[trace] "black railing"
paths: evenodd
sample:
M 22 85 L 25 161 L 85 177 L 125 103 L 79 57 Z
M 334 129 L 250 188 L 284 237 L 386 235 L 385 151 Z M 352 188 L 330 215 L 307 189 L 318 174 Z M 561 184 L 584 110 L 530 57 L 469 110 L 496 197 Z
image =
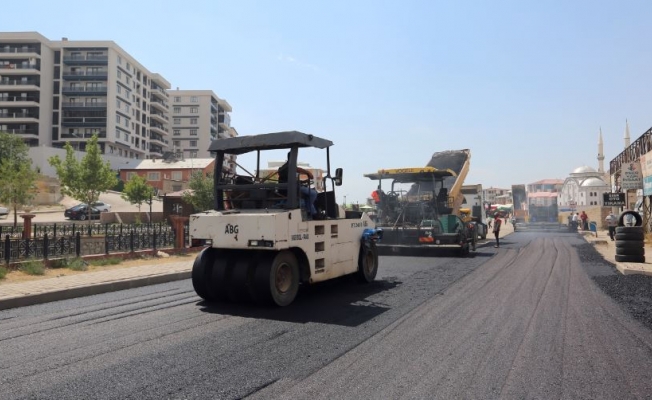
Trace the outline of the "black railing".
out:
M 149 230 L 138 231 L 134 229 L 122 233 L 105 235 L 103 242 L 84 243 L 81 232 L 78 231 L 71 235 L 54 237 L 47 234 L 33 238 L 14 238 L 7 233 L 0 247 L 0 257 L 6 264 L 31 259 L 38 259 L 45 260 L 64 257 L 79 257 L 83 255 L 120 253 L 144 250 L 154 250 L 174 247 L 175 241 L 175 233 L 171 230 L 158 230 L 153 228 Z M 184 229 L 184 236 L 188 230 Z
M 161 222 L 157 223 L 136 225 L 132 224 L 100 224 L 98 223 L 90 224 L 82 222 L 77 224 L 36 224 L 32 226 L 32 238 L 38 238 L 47 235 L 51 238 L 66 236 L 73 236 L 78 233 L 83 236 L 108 236 L 123 235 L 131 231 L 133 231 L 139 234 L 146 233 L 150 234 L 155 233 L 160 234 L 173 232 L 172 227 L 166 223 Z M 13 238 L 22 238 L 23 234 L 23 225 L 17 225 L 17 227 L 0 225 L 0 237 L 4 237 L 8 235 Z

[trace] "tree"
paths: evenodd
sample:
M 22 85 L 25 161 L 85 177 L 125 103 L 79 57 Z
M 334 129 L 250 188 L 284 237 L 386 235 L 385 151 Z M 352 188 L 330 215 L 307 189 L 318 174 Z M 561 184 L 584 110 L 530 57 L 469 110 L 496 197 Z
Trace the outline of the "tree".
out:
M 0 201 L 10 207 L 14 213 L 14 227 L 17 227 L 17 211 L 33 199 L 37 190 L 35 183 L 38 176 L 37 172 L 31 168 L 31 160 L 28 155 L 28 147 L 19 136 L 0 132 Z
M 183 201 L 192 205 L 196 211 L 204 211 L 213 209 L 215 199 L 213 178 L 211 174 L 204 175 L 202 171 L 196 171 L 191 176 L 189 183 L 190 192 L 185 192 L 182 196 Z
M 98 200 L 100 194 L 109 190 L 117 184 L 117 180 L 115 172 L 111 169 L 109 161 L 105 162 L 102 158 L 98 142 L 98 138 L 97 134 L 93 134 L 92 138 L 87 142 L 86 149 L 86 153 L 80 161 L 78 161 L 71 145 L 67 142 L 65 146 L 66 154 L 65 160 L 61 160 L 58 155 L 49 158 L 48 162 L 55 169 L 62 186 L 61 192 L 86 204 L 92 204 Z M 88 206 L 88 218 L 90 224 L 91 210 Z
M 150 202 L 154 194 L 154 188 L 147 184 L 147 180 L 139 175 L 135 175 L 125 184 L 121 198 L 129 202 L 138 206 L 138 215 L 137 220 L 140 221 L 140 213 L 142 204 Z

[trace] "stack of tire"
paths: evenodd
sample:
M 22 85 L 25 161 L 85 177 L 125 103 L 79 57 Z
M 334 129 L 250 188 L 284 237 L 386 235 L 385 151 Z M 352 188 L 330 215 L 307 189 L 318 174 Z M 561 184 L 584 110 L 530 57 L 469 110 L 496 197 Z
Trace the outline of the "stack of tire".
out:
M 615 260 L 619 262 L 645 263 L 644 235 L 644 230 L 642 224 L 642 218 L 637 212 L 631 211 L 625 211 L 619 216 L 618 225 L 615 230 L 616 250 Z M 634 216 L 635 222 L 635 226 L 625 226 L 624 221 L 628 215 Z

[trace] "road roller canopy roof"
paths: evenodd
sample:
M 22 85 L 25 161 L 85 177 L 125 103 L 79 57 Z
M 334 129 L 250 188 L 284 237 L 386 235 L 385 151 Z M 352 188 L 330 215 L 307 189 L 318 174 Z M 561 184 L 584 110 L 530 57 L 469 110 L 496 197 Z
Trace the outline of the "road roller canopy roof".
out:
M 367 174 L 363 175 L 373 180 L 392 179 L 396 182 L 403 183 L 408 183 L 420 181 L 431 181 L 433 178 L 438 179 L 442 179 L 449 176 L 456 177 L 457 175 L 452 169 L 439 169 L 432 167 L 418 167 L 416 168 L 382 169 L 375 173 Z
M 235 137 L 214 140 L 209 147 L 209 151 L 223 152 L 229 154 L 244 154 L 252 151 L 261 150 L 287 149 L 294 147 L 312 147 L 322 149 L 329 147 L 333 145 L 331 141 L 298 131 L 279 132 Z

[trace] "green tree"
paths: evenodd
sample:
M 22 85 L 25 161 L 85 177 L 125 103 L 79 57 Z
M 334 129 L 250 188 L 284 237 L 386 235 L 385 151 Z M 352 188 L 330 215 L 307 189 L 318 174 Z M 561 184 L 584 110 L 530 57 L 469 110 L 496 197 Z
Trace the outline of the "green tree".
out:
M 145 178 L 135 174 L 125 185 L 121 197 L 122 198 L 127 201 L 138 206 L 138 212 L 137 221 L 140 222 L 140 213 L 142 204 L 145 203 L 149 204 L 154 194 L 154 188 L 147 184 L 147 180 Z
M 98 200 L 100 194 L 109 190 L 117 184 L 117 180 L 115 172 L 111 169 L 109 161 L 105 162 L 102 158 L 98 142 L 98 137 L 95 133 L 87 143 L 86 148 L 86 153 L 80 161 L 77 160 L 73 149 L 69 142 L 65 144 L 66 155 L 65 160 L 61 160 L 59 156 L 53 156 L 48 159 L 49 164 L 55 169 L 62 186 L 61 192 L 86 204 L 92 204 Z M 88 209 L 88 218 L 90 224 L 90 206 Z
M 20 137 L 15 135 L 0 132 L 0 201 L 10 207 L 14 213 L 14 227 L 17 227 L 17 211 L 33 199 L 37 191 L 35 183 L 38 177 L 37 172 L 31 168 L 32 162 L 28 154 L 28 147 Z
M 182 199 L 193 206 L 196 211 L 204 211 L 213 209 L 215 196 L 214 191 L 214 186 L 212 174 L 204 175 L 202 171 L 196 171 L 191 176 L 189 183 L 189 187 L 191 191 L 187 191 L 182 195 Z

